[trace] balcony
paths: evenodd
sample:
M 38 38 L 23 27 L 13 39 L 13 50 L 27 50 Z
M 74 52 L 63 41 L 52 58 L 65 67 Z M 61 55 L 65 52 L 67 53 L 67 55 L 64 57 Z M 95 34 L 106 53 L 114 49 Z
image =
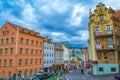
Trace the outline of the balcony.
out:
M 97 37 L 104 36 L 109 36 L 113 35 L 113 31 L 111 30 L 109 31 L 103 31 L 95 32 L 95 36 Z
M 116 48 L 112 45 L 105 46 L 105 47 L 100 44 L 98 45 L 96 45 L 96 50 L 115 50 Z

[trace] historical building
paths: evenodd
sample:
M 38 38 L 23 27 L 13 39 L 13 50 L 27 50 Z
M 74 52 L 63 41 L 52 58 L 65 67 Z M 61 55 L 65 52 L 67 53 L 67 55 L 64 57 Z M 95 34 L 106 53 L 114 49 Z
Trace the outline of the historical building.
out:
M 44 65 L 43 69 L 44 67 L 44 72 L 48 72 L 49 73 L 53 72 L 53 68 L 54 60 L 54 47 L 53 40 L 51 39 L 45 38 L 44 47 Z
M 71 61 L 75 63 L 79 63 L 80 65 L 85 67 L 88 66 L 89 66 L 88 63 L 88 56 L 89 58 L 88 49 L 86 48 L 80 48 L 76 49 L 72 49 L 70 50 L 71 52 Z
M 57 70 L 57 69 L 61 69 L 63 67 L 63 64 L 64 64 L 64 60 L 63 60 L 63 48 L 61 44 L 54 44 L 55 52 L 54 52 L 54 66 L 55 66 L 55 68 L 53 68 Z M 56 68 L 58 68 L 56 69 Z
M 25 28 L 22 27 L 11 23 L 10 22 L 6 22 L 0 29 L 0 77 L 7 78 L 13 76 L 13 75 L 17 77 L 26 76 L 31 76 L 41 70 L 43 66 L 43 61 L 44 57 L 43 53 L 44 47 L 44 39 L 40 36 L 39 32 L 34 32 L 36 31 Z
M 107 8 L 104 4 L 100 3 L 96 6 L 96 8 L 92 14 L 92 12 L 90 9 L 89 16 L 89 36 L 90 36 L 88 41 L 89 49 L 89 59 L 91 62 L 93 73 L 94 75 L 105 74 L 111 74 L 115 73 L 119 71 L 120 57 L 120 31 L 119 33 L 120 29 L 120 10 L 113 10 L 111 7 Z

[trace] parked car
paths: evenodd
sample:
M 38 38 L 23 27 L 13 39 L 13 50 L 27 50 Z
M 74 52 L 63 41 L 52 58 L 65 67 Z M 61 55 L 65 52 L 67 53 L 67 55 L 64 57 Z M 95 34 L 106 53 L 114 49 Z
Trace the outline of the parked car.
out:
M 36 75 L 37 78 L 41 80 L 42 80 L 43 76 L 43 72 L 38 72 Z
M 120 72 L 119 72 L 115 74 L 114 77 L 116 79 L 120 80 Z

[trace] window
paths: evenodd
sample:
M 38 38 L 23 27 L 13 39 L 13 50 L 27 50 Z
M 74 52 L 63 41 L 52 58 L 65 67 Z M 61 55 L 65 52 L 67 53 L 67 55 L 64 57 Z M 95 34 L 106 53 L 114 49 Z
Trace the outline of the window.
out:
M 32 70 L 30 70 L 30 76 L 32 76 Z
M 4 39 L 1 39 L 1 43 L 3 46 L 4 42 Z
M 22 66 L 22 59 L 19 59 L 19 66 Z
M 28 59 L 25 59 L 25 66 L 29 65 L 28 64 Z
M 116 72 L 116 68 L 111 68 L 111 72 Z
M 35 69 L 35 75 L 37 73 L 37 69 Z
M 99 71 L 103 71 L 103 67 L 99 67 Z
M 96 42 L 97 45 L 100 45 L 100 39 L 97 39 Z
M 25 70 L 24 75 L 27 76 L 27 70 Z
M 46 64 L 46 61 L 44 61 L 44 64 Z
M 12 59 L 10 59 L 10 66 L 12 66 Z
M 6 66 L 6 64 L 7 60 L 5 58 L 4 62 L 4 66 Z
M 13 54 L 13 48 L 10 49 L 10 54 Z
M 38 46 L 38 41 L 36 41 L 36 46 Z
M 112 44 L 112 39 L 110 38 L 108 38 L 108 45 L 112 45 L 113 43 Z
M 40 42 L 40 46 L 42 46 L 42 42 Z
M 41 58 L 40 60 L 40 65 L 41 63 Z
M 114 52 L 110 52 L 110 60 L 115 60 L 115 56 Z
M 2 64 L 2 60 L 0 58 L 0 67 Z
M 7 37 L 6 42 L 7 45 L 9 42 Z
M 31 40 L 31 45 L 35 44 L 34 43 L 34 40 Z
M 37 59 L 35 59 L 35 64 L 37 64 Z
M 40 50 L 40 55 L 42 55 L 42 50 Z
M 28 54 L 28 48 L 26 48 L 26 54 Z
M 29 44 L 29 39 L 26 39 L 26 44 Z
M 9 53 L 8 52 L 8 48 L 5 48 L 5 54 Z
M 4 35 L 4 30 L 2 33 L 3 37 Z
M 99 27 L 94 28 L 96 29 L 96 32 L 99 32 L 99 30 L 100 32 Z
M 98 60 L 101 60 L 102 58 L 102 56 L 100 52 L 98 52 Z
M 22 54 L 23 48 L 20 48 L 20 54 Z
M 99 15 L 99 19 L 102 20 L 104 19 L 104 16 L 103 15 Z
M 11 43 L 14 44 L 14 38 L 11 38 Z
M 38 54 L 38 50 L 36 48 L 36 56 Z
M 31 59 L 30 62 L 31 66 L 33 63 L 33 59 Z
M 31 54 L 33 54 L 33 49 L 31 49 Z
M 104 52 L 104 59 L 108 59 L 108 56 L 106 52 Z
M 110 26 L 111 25 L 106 25 L 106 30 L 107 32 L 111 31 Z
M 24 43 L 23 42 L 23 38 L 20 38 L 20 44 Z
M 2 53 L 2 49 L 0 49 L 0 56 Z
M 9 71 L 9 77 L 13 76 L 12 75 L 11 71 Z
M 21 77 L 22 76 L 22 72 L 20 70 L 18 73 L 18 77 Z

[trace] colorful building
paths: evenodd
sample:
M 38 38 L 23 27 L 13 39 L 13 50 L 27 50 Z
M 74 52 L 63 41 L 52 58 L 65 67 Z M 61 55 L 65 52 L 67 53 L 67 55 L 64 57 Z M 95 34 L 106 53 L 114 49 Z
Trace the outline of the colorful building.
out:
M 85 67 L 88 66 L 88 56 L 89 58 L 88 49 L 86 48 L 79 48 L 77 49 L 73 49 L 69 50 L 71 51 L 71 60 L 74 62 L 81 63 L 79 64 Z
M 120 10 L 113 10 L 111 7 L 107 8 L 104 4 L 100 3 L 96 6 L 96 8 L 92 14 L 92 12 L 90 9 L 89 16 L 89 36 L 90 36 L 88 41 L 89 53 L 89 59 L 91 63 L 92 67 L 92 70 L 94 75 L 105 74 L 111 74 L 115 73 L 119 71 L 120 61 L 119 63 L 120 57 L 120 31 L 119 33 L 120 29 Z
M 40 36 L 39 32 L 34 32 L 36 31 L 25 28 L 22 27 L 11 23 L 10 22 L 6 22 L 0 29 L 0 77 L 6 78 L 14 76 L 18 77 L 25 76 L 31 76 L 41 70 L 43 66 L 43 61 L 44 57 L 43 53 L 44 47 L 44 39 Z
M 44 72 L 52 73 L 53 71 L 54 57 L 54 47 L 53 40 L 51 39 L 45 38 L 44 47 L 44 65 L 43 69 L 44 67 Z

